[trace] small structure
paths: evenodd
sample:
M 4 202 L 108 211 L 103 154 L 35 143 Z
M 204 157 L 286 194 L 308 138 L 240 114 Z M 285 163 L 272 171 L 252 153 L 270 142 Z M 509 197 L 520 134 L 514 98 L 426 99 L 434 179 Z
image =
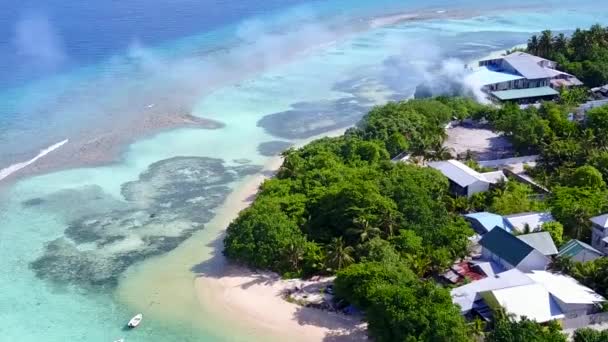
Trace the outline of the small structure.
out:
M 502 229 L 493 229 L 483 236 L 479 243 L 482 247 L 482 258 L 495 262 L 499 264 L 506 269 L 511 269 L 516 268 L 524 272 L 528 272 L 534 270 L 545 270 L 552 260 L 528 244 Z
M 469 261 L 461 261 L 452 265 L 447 271 L 442 274 L 442 277 L 450 283 L 455 285 L 464 281 L 477 281 L 486 277 L 486 274 L 483 269 L 473 262 Z
M 545 99 L 552 99 L 559 95 L 555 89 L 566 87 L 580 86 L 584 84 L 574 76 L 556 69 L 558 63 L 523 52 L 515 52 L 503 57 L 479 61 L 479 70 L 475 71 L 470 77 L 478 83 L 483 85 L 482 90 L 498 101 L 512 101 L 529 103 Z
M 569 258 L 574 261 L 579 262 L 585 262 L 594 260 L 603 256 L 601 252 L 589 245 L 585 243 L 575 239 L 568 242 L 563 246 L 559 249 L 558 257 L 565 257 Z
M 608 84 L 599 87 L 591 88 L 590 91 L 595 98 L 599 99 L 608 98 Z
M 556 274 L 544 271 L 533 271 L 528 276 L 533 279 L 536 283 L 541 284 L 549 291 L 558 304 L 561 310 L 570 318 L 581 315 L 597 312 L 599 308 L 597 304 L 605 302 L 604 298 L 589 288 L 582 285 L 574 278 L 561 274 Z
M 608 214 L 602 214 L 604 215 L 597 216 L 590 219 L 592 224 L 592 246 L 596 249 L 600 251 L 605 254 L 608 252 Z
M 448 178 L 450 185 L 450 191 L 454 194 L 460 196 L 465 196 L 469 197 L 476 193 L 483 192 L 489 190 L 491 185 L 507 179 L 501 171 L 499 171 L 484 173 L 479 173 L 466 165 L 456 160 L 447 160 L 449 161 L 428 162 L 429 167 L 433 168 L 439 171 Z
M 464 214 L 465 219 L 469 222 L 476 233 L 480 235 L 484 235 L 496 227 L 506 230 L 511 232 L 511 228 L 505 225 L 503 217 L 500 215 L 488 212 L 481 212 L 477 213 Z
M 530 246 L 537 250 L 547 257 L 551 257 L 557 255 L 558 251 L 551 236 L 548 232 L 539 232 L 535 233 L 528 234 L 516 236 L 516 237 Z
M 461 307 L 461 314 L 471 316 L 476 314 L 487 320 L 491 317 L 491 309 L 504 308 L 507 313 L 513 314 L 517 320 L 523 316 L 541 323 L 556 320 L 564 322 L 568 320 L 575 321 L 600 312 L 600 304 L 606 301 L 603 297 L 579 283 L 571 277 L 561 274 L 555 274 L 545 271 L 532 271 L 528 273 L 524 273 L 516 269 L 512 269 L 498 274 L 494 277 L 489 277 L 451 290 L 452 301 Z
M 496 274 L 495 276 L 489 277 L 452 289 L 451 294 L 453 302 L 459 306 L 461 310 L 461 314 L 466 315 L 486 306 L 482 301 L 481 293 L 492 290 L 532 284 L 533 280 L 517 269 L 513 269 L 511 270 Z
M 523 89 L 513 89 L 507 90 L 490 92 L 494 99 L 504 102 L 511 101 L 516 101 L 519 103 L 533 103 L 544 100 L 547 101 L 553 100 L 559 96 L 559 92 L 554 89 L 550 87 L 546 86 L 546 87 L 531 88 Z
M 532 232 L 540 230 L 543 224 L 546 223 L 555 221 L 551 213 L 535 212 L 529 212 L 525 213 L 521 213 L 509 215 L 504 216 L 506 226 L 515 231 L 519 233 Z
M 549 291 L 541 284 L 535 283 L 526 285 L 518 286 L 488 291 L 480 294 L 489 308 L 496 309 L 503 308 L 508 314 L 512 314 L 517 321 L 523 316 L 540 323 L 544 323 L 553 320 L 563 319 L 565 316 L 555 299 L 551 295 Z

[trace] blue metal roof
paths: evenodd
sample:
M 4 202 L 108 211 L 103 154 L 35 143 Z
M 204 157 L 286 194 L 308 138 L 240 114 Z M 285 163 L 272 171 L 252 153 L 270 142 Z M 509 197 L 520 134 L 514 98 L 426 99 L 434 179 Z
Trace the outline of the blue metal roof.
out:
M 487 212 L 480 212 L 478 213 L 474 213 L 463 215 L 468 219 L 477 221 L 487 232 L 491 231 L 493 228 L 498 227 L 509 232 L 512 230 L 505 225 L 504 221 L 502 216 L 495 214 Z
M 467 81 L 471 81 L 471 84 L 476 84 L 487 85 L 500 83 L 507 82 L 515 80 L 524 79 L 524 77 L 520 75 L 497 71 L 492 70 L 486 67 L 481 67 L 475 71 L 467 76 Z

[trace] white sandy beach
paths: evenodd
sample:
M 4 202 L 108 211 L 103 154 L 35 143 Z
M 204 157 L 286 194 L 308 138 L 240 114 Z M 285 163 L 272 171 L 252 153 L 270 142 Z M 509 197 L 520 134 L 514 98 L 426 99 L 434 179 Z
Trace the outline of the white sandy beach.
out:
M 283 280 L 277 275 L 270 272 L 256 272 L 227 263 L 222 254 L 217 254 L 205 263 L 195 281 L 195 287 L 198 300 L 208 313 L 229 318 L 239 317 L 239 324 L 254 330 L 262 335 L 269 335 L 283 340 L 287 338 L 291 341 L 355 341 L 366 340 L 365 327 L 357 318 L 315 309 L 307 308 L 285 301 L 282 297 L 283 292 L 305 282 L 298 280 Z M 239 212 L 250 204 L 258 190 L 259 186 L 270 174 L 266 173 L 255 177 L 241 187 L 228 198 L 217 217 L 224 221 L 219 225 L 224 227 L 215 241 L 217 251 L 223 249 L 223 236 L 225 228 Z M 269 171 L 277 170 L 282 163 L 282 158 L 273 158 L 264 168 Z M 327 135 L 334 136 L 343 134 L 344 130 L 338 130 Z
M 266 331 L 272 335 L 293 341 L 366 341 L 365 325 L 354 317 L 303 307 L 286 301 L 281 297 L 284 290 L 291 289 L 300 284 L 299 280 L 286 281 L 271 273 L 257 273 L 235 266 L 229 266 L 223 269 L 222 276 L 218 277 L 203 276 L 196 279 L 196 286 L 200 301 L 207 307 L 217 308 L 220 315 L 228 314 L 233 317 L 238 317 L 241 322 Z
M 275 172 L 282 163 L 282 157 L 274 157 L 267 162 L 262 173 L 251 177 L 239 184 L 217 211 L 214 219 L 208 223 L 204 229 L 170 253 L 132 267 L 120 282 L 116 295 L 120 301 L 126 303 L 135 311 L 144 313 L 146 317 L 176 324 L 186 322 L 207 332 L 218 333 L 229 331 L 234 341 L 350 341 L 365 340 L 364 327 L 357 318 L 304 307 L 285 301 L 281 296 L 283 289 L 295 287 L 292 281 L 284 281 L 270 273 L 257 273 L 229 264 L 222 253 L 224 230 L 236 216 L 253 201 L 261 183 Z M 337 136 L 343 134 L 345 129 L 329 132 L 323 136 Z M 297 143 L 300 147 L 314 138 Z

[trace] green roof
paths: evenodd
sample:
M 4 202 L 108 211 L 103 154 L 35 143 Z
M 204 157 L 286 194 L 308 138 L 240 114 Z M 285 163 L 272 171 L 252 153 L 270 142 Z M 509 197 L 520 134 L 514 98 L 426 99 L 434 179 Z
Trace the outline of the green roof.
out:
M 589 245 L 578 240 L 573 239 L 564 245 L 560 250 L 558 254 L 559 257 L 575 257 L 579 253 L 584 250 L 586 250 L 598 255 L 599 256 L 603 255 L 601 252 Z
M 485 234 L 479 242 L 479 244 L 510 264 L 515 267 L 532 252 L 534 248 L 503 229 L 492 229 L 491 231 Z
M 514 89 L 510 90 L 498 91 L 491 92 L 491 94 L 500 100 L 513 100 L 527 98 L 531 98 L 549 96 L 554 96 L 559 94 L 556 90 L 550 87 L 536 87 L 538 88 Z

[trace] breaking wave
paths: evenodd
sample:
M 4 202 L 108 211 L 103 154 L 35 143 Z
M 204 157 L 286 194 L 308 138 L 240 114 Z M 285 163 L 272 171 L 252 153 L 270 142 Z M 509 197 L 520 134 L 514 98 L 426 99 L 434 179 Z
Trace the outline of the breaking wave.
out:
M 62 141 L 52 145 L 44 149 L 40 150 L 40 153 L 33 158 L 27 161 L 14 164 L 0 170 L 0 180 L 1 180 L 22 169 L 30 165 L 46 155 L 51 152 L 59 148 L 65 144 L 68 143 L 69 139 L 66 139 Z

